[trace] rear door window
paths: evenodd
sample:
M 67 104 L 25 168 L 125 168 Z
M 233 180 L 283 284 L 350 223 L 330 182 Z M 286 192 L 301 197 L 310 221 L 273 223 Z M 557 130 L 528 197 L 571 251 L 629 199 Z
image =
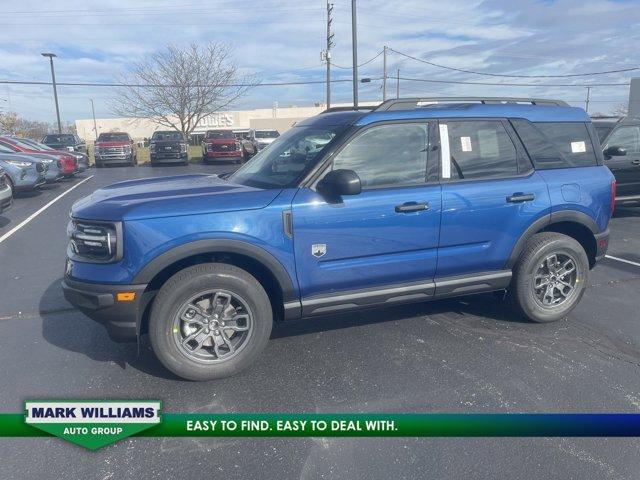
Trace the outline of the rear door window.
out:
M 503 124 L 500 120 L 471 120 L 467 121 L 441 121 L 440 126 L 441 137 L 446 134 L 448 138 L 450 160 L 443 159 L 443 178 L 455 180 L 500 178 L 518 175 L 518 156 L 517 151 Z

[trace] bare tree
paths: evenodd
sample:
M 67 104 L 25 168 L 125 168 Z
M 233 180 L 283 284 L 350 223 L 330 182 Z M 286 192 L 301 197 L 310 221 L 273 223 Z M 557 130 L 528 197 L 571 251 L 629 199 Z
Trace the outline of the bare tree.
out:
M 628 105 L 623 103 L 619 103 L 621 104 L 616 105 L 612 110 L 613 115 L 618 116 L 627 116 L 628 114 Z
M 204 46 L 193 44 L 185 48 L 170 46 L 142 61 L 135 63 L 129 75 L 124 75 L 121 79 L 126 86 L 117 88 L 110 108 L 115 115 L 151 119 L 159 124 L 189 135 L 201 120 L 209 114 L 224 108 L 246 93 L 248 89 L 257 84 L 254 78 L 240 75 L 227 44 L 211 43 Z

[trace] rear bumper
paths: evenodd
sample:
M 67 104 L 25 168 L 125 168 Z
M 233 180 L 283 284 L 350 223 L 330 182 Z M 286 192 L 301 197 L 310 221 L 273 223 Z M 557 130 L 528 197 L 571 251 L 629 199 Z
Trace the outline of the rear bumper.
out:
M 596 252 L 595 261 L 597 262 L 603 259 L 607 252 L 609 243 L 610 232 L 608 228 L 606 230 L 600 233 L 594 235 L 596 242 Z
M 65 298 L 74 306 L 87 316 L 105 327 L 111 339 L 117 342 L 131 342 L 136 340 L 138 336 L 140 321 L 149 300 L 144 294 L 147 284 L 133 285 L 123 285 L 95 284 L 76 281 L 66 277 L 61 284 Z M 135 292 L 135 299 L 131 301 L 121 302 L 117 300 L 116 295 L 122 292 Z

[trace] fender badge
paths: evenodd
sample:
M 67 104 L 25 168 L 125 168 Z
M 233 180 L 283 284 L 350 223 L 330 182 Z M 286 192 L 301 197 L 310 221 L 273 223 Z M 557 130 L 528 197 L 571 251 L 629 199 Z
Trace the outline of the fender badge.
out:
M 314 257 L 319 258 L 325 255 L 326 253 L 326 244 L 313 244 L 311 247 L 311 252 Z

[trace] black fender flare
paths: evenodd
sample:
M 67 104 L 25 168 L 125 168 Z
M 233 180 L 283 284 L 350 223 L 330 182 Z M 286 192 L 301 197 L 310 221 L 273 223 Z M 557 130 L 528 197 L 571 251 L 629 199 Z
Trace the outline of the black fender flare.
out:
M 244 255 L 254 259 L 266 267 L 273 275 L 277 281 L 283 294 L 284 302 L 298 300 L 290 275 L 280 261 L 264 249 L 244 241 L 227 239 L 204 239 L 183 244 L 159 255 L 141 269 L 136 275 L 132 283 L 137 284 L 149 284 L 155 276 L 163 270 L 176 262 L 195 255 L 211 253 L 228 253 Z
M 532 223 L 524 232 L 520 237 L 514 246 L 505 268 L 512 269 L 517 261 L 528 240 L 535 234 L 541 230 L 551 225 L 562 222 L 570 222 L 579 224 L 589 229 L 595 235 L 600 233 L 600 229 L 595 221 L 585 213 L 574 210 L 560 210 L 562 211 L 553 212 L 540 218 Z

